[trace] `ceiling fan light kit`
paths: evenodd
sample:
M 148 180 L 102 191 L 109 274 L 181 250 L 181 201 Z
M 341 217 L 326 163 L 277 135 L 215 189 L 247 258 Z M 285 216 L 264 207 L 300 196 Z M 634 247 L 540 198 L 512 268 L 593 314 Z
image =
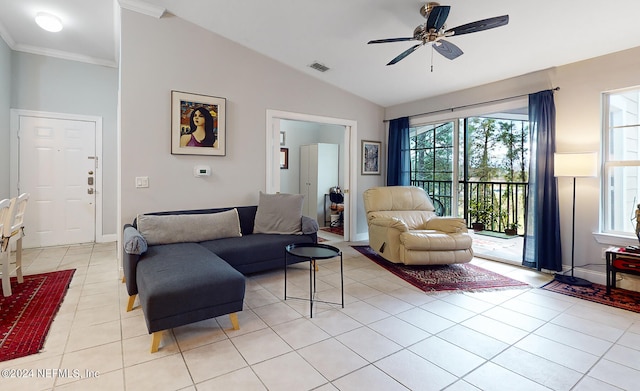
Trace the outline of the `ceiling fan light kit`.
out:
M 432 48 L 446 58 L 452 60 L 463 54 L 463 52 L 459 47 L 443 38 L 447 38 L 459 35 L 473 33 L 506 25 L 510 17 L 506 15 L 480 20 L 449 29 L 446 29 L 445 23 L 450 11 L 450 6 L 442 6 L 436 2 L 429 2 L 421 7 L 420 12 L 422 16 L 426 19 L 426 22 L 416 27 L 412 37 L 392 38 L 368 41 L 369 44 L 410 41 L 420 41 L 420 43 L 416 44 L 403 52 L 390 61 L 387 65 L 394 65 L 422 46 L 431 43 Z

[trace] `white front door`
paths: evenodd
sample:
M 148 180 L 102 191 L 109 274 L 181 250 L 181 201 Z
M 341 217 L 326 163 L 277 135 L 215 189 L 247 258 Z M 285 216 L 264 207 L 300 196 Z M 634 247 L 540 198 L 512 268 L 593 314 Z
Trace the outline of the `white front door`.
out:
M 25 247 L 36 247 L 75 244 L 95 241 L 95 185 L 100 178 L 96 178 L 96 122 L 89 121 L 28 116 L 20 115 L 19 120 L 19 189 L 21 193 L 28 192 L 30 196 L 25 215 L 25 236 L 23 240 Z

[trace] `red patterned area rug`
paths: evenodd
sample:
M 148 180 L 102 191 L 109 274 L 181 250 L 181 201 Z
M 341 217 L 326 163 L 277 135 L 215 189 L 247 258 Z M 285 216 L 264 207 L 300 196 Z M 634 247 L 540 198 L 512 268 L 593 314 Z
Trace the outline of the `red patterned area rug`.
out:
M 606 286 L 594 283 L 591 287 L 587 287 L 573 286 L 556 281 L 553 281 L 542 287 L 543 289 L 582 299 L 614 307 L 640 313 L 640 292 L 631 291 L 612 287 L 610 296 L 606 294 Z
M 410 266 L 389 262 L 377 254 L 368 246 L 351 246 L 356 250 L 397 276 L 426 292 L 445 291 L 480 291 L 523 288 L 531 287 L 526 283 L 522 282 L 468 263 L 464 264 L 419 266 Z
M 5 361 L 37 353 L 43 346 L 51 324 L 62 302 L 74 273 L 75 269 L 24 276 L 24 283 L 18 285 L 15 277 L 11 279 L 12 295 L 8 297 L 0 296 L 0 361 Z
M 343 226 L 338 226 L 336 227 L 321 227 L 320 230 L 332 233 L 337 235 L 344 236 Z

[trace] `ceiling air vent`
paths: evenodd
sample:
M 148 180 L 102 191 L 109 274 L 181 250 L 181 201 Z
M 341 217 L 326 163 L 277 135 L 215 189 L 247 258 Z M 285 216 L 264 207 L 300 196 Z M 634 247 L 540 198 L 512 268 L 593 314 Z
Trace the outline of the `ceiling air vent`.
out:
M 320 72 L 325 72 L 330 69 L 326 66 L 317 62 L 315 62 L 311 64 L 308 66 Z

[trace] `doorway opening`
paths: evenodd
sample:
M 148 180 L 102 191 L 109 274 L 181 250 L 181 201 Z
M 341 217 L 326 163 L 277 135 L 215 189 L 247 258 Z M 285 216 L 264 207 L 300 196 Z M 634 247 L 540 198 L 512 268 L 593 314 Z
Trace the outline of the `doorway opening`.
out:
M 355 179 L 357 175 L 357 165 L 355 157 L 357 153 L 357 122 L 350 120 L 271 110 L 267 110 L 266 143 L 266 173 L 267 183 L 266 190 L 271 193 L 292 191 L 292 187 L 297 185 L 299 190 L 299 180 L 295 185 L 291 185 L 295 180 L 296 175 L 289 172 L 283 173 L 281 169 L 281 148 L 287 148 L 287 138 L 292 143 L 297 135 L 302 134 L 302 130 L 295 129 L 316 129 L 312 132 L 320 133 L 315 139 L 319 142 L 330 140 L 342 146 L 339 153 L 339 182 L 344 200 L 343 235 L 345 242 L 355 236 L 355 225 L 357 213 L 357 199 L 352 195 L 357 194 Z M 294 152 L 298 154 L 297 149 L 303 144 L 295 143 L 287 152 L 288 166 L 293 168 Z M 331 139 L 322 138 L 332 133 Z M 323 221 L 319 221 L 319 225 L 322 226 Z M 284 125 L 285 131 L 281 133 Z M 340 138 L 337 142 L 335 137 Z M 330 189 L 326 189 L 328 194 Z
M 410 129 L 411 174 L 411 184 L 423 188 L 445 215 L 459 216 L 466 219 L 468 227 L 474 230 L 474 253 L 482 257 L 518 264 L 522 263 L 524 238 L 526 223 L 525 213 L 528 190 L 528 172 L 529 156 L 528 101 L 517 100 L 494 109 L 478 108 L 476 112 L 466 115 L 462 112 L 458 118 L 444 118 L 434 121 L 414 120 Z

